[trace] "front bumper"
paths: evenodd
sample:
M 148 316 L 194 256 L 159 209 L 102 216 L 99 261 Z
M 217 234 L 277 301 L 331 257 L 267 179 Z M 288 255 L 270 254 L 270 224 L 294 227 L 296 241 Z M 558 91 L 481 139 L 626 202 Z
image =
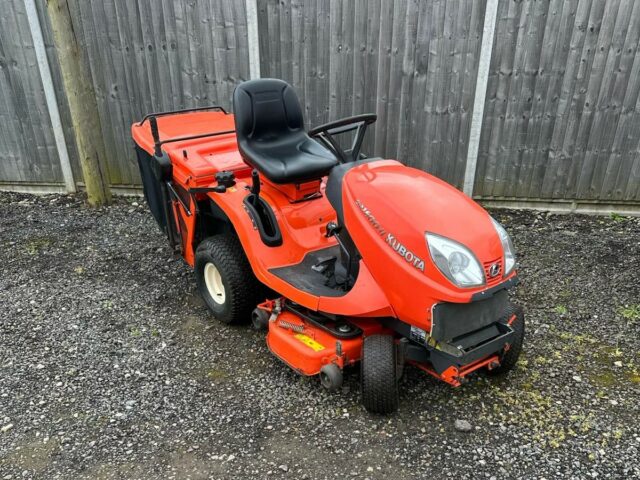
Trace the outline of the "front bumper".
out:
M 435 371 L 440 374 L 452 366 L 459 369 L 474 363 L 493 354 L 502 352 L 513 342 L 514 331 L 508 324 L 496 322 L 491 325 L 458 339 L 455 345 L 450 343 L 439 343 L 433 346 L 426 346 L 429 356 L 429 361 L 433 366 Z
M 503 289 L 486 299 L 469 303 L 461 304 L 444 302 L 434 305 L 432 313 L 430 337 L 437 342 L 452 343 L 456 345 L 460 339 L 494 324 L 503 314 L 507 309 L 509 302 L 507 291 Z M 468 343 L 469 339 L 463 343 Z
M 505 313 L 508 309 L 509 301 L 506 290 L 501 290 L 486 299 L 465 304 L 443 303 L 435 305 L 432 314 L 432 327 L 430 333 L 395 319 L 389 319 L 385 325 L 399 333 L 407 339 L 402 343 L 403 353 L 406 360 L 437 377 L 455 386 L 460 385 L 465 375 L 483 366 L 493 367 L 499 364 L 501 355 L 508 349 L 514 340 L 514 332 Z

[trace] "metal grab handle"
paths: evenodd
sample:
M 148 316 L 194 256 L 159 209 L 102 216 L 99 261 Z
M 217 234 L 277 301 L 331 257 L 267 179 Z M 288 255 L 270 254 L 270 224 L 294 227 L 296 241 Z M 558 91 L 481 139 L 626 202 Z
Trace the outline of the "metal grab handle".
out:
M 191 108 L 187 109 L 175 110 L 159 112 L 150 113 L 144 116 L 142 120 L 138 124 L 138 126 L 142 126 L 146 120 L 152 117 L 166 116 L 168 115 L 200 111 L 211 110 L 218 110 L 226 114 L 228 113 L 224 108 L 218 105 L 210 105 L 210 106 Z

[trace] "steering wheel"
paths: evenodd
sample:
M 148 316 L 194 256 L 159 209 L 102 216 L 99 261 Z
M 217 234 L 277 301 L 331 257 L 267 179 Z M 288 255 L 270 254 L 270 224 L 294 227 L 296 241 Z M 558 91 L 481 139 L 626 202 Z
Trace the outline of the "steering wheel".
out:
M 368 126 L 376 121 L 377 114 L 368 113 L 344 118 L 315 127 L 308 131 L 309 136 L 316 139 L 332 152 L 338 159 L 342 163 L 352 162 L 358 160 L 363 140 Z M 343 149 L 333 137 L 333 135 L 344 133 L 353 130 L 357 130 L 350 150 Z

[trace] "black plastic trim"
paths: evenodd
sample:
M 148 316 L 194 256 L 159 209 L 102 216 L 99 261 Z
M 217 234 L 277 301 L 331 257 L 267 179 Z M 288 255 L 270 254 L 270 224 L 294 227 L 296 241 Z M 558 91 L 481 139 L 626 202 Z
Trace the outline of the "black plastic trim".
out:
M 352 169 L 365 164 L 381 160 L 383 159 L 379 157 L 375 157 L 371 158 L 367 158 L 335 166 L 331 171 L 327 179 L 325 191 L 325 196 L 337 214 L 338 222 L 341 226 L 345 226 L 344 217 L 343 198 L 342 194 L 343 190 L 343 181 L 346 174 Z
M 441 373 L 451 366 L 461 367 L 470 364 L 490 355 L 502 351 L 506 344 L 510 343 L 514 333 L 513 329 L 508 325 L 497 322 L 484 328 L 490 329 L 495 326 L 499 332 L 498 336 L 490 339 L 474 347 L 464 351 L 462 355 L 458 357 L 439 350 L 430 349 L 430 361 L 436 371 Z
M 223 191 L 220 187 L 221 186 L 215 186 L 213 187 L 193 187 L 189 189 L 189 193 L 192 194 L 196 194 L 213 192 L 218 193 L 223 193 L 227 190 L 225 186 Z
M 481 292 L 474 293 L 471 298 L 471 302 L 474 302 L 484 300 L 490 298 L 498 292 L 505 289 L 509 289 L 515 286 L 519 283 L 519 279 L 516 275 L 508 280 L 488 289 Z
M 385 317 L 380 319 L 384 326 L 393 330 L 400 335 L 410 340 L 405 347 L 405 358 L 420 363 L 430 362 L 437 373 L 441 373 L 451 366 L 461 367 L 503 350 L 506 344 L 511 342 L 515 331 L 508 325 L 500 323 L 497 318 L 494 323 L 476 332 L 472 332 L 457 339 L 457 343 L 464 343 L 465 337 L 476 336 L 484 329 L 498 330 L 498 335 L 468 349 L 462 350 L 460 356 L 455 356 L 434 348 L 417 342 L 410 337 L 411 325 L 393 317 Z
M 276 247 L 282 245 L 283 241 L 282 236 L 276 217 L 268 203 L 260 196 L 253 194 L 248 194 L 243 201 L 244 206 L 251 218 L 259 233 L 260 237 L 264 244 L 270 247 Z M 269 222 L 273 228 L 273 233 L 268 233 L 264 224 L 265 221 Z M 257 201 L 266 218 L 263 218 L 253 201 Z
M 329 286 L 330 280 L 324 273 L 313 268 L 315 266 L 325 262 L 335 261 L 339 258 L 341 250 L 338 244 L 312 251 L 306 253 L 302 260 L 296 264 L 278 267 L 269 269 L 269 272 L 273 274 L 293 287 L 302 291 L 318 297 L 339 297 L 344 296 L 347 292 L 340 285 Z
M 508 295 L 505 290 L 501 290 L 490 297 L 479 302 L 463 303 L 442 302 L 435 305 L 432 310 L 432 323 L 430 335 L 438 342 L 449 342 L 456 338 L 481 329 L 493 323 L 502 316 L 508 305 Z

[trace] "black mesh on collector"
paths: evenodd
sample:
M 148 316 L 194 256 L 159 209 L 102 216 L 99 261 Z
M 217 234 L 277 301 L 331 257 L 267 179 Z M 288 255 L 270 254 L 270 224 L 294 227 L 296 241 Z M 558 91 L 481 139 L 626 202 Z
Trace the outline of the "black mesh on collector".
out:
M 317 142 L 309 137 L 304 129 L 304 121 L 299 101 L 292 87 L 284 81 L 275 79 L 261 79 L 244 82 L 236 87 L 233 98 L 236 131 L 240 153 L 247 163 L 258 170 L 270 180 L 276 183 L 299 183 L 317 179 L 327 174 L 338 162 L 334 155 Z
M 143 187 L 144 195 L 151 211 L 158 224 L 163 231 L 166 229 L 167 220 L 164 213 L 162 202 L 162 196 L 160 184 L 154 175 L 151 168 L 151 164 L 153 157 L 140 147 L 135 146 Z

